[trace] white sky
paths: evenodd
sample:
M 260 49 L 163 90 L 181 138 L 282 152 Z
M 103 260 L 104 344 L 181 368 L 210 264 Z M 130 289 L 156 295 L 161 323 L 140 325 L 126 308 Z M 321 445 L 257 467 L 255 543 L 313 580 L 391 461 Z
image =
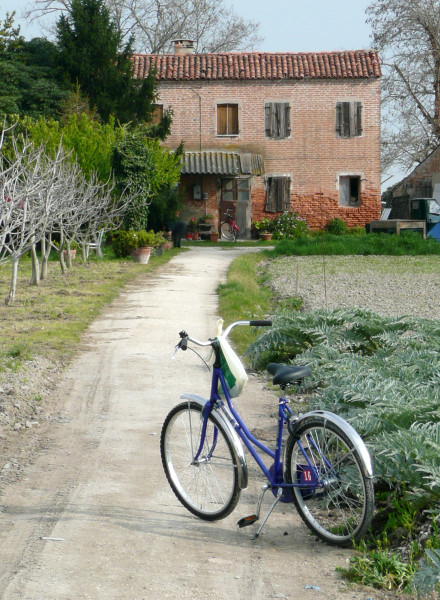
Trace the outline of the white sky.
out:
M 269 51 L 297 51 L 356 50 L 370 47 L 370 26 L 365 23 L 366 18 L 365 10 L 371 0 L 229 0 L 235 12 L 247 19 L 251 19 L 260 23 L 260 30 L 264 40 L 258 50 Z M 27 40 L 37 36 L 45 36 L 39 24 L 28 25 L 22 17 L 24 10 L 35 3 L 28 0 L 0 0 L 0 19 L 3 20 L 6 12 L 16 11 L 15 23 L 20 25 L 22 33 Z

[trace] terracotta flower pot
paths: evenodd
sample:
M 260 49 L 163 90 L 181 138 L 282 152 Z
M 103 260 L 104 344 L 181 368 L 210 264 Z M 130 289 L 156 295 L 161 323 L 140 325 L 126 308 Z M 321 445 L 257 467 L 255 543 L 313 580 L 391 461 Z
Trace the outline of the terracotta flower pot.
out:
M 146 264 L 149 262 L 151 251 L 151 247 L 142 247 L 131 250 L 131 254 L 134 261 L 134 262 L 142 264 Z
M 76 255 L 76 249 L 71 249 L 70 251 L 70 255 L 72 259 L 75 259 Z M 68 252 L 67 250 L 63 250 L 64 257 L 66 260 Z
M 218 240 L 219 234 L 217 233 L 210 233 L 210 241 L 213 242 L 217 242 Z
M 270 241 L 272 238 L 273 233 L 260 233 L 259 236 L 261 240 L 266 241 Z

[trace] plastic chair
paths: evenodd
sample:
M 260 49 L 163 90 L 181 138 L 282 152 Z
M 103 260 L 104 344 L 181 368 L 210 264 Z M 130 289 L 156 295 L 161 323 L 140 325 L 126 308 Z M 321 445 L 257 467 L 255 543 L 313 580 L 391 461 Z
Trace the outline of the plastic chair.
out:
M 102 242 L 104 233 L 104 229 L 102 229 L 98 232 L 98 236 L 96 242 L 91 242 L 86 245 L 86 256 L 88 259 L 90 249 L 95 249 L 97 254 L 101 258 L 103 257 L 101 247 Z

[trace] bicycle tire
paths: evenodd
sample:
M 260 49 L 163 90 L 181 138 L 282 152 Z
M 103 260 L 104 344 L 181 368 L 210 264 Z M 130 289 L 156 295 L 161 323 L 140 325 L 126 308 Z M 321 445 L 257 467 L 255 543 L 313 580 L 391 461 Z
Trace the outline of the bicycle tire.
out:
M 301 422 L 288 438 L 286 446 L 285 481 L 289 483 L 306 483 L 310 480 L 310 488 L 292 487 L 292 496 L 298 512 L 308 528 L 321 539 L 331 545 L 346 546 L 363 536 L 371 524 L 374 508 L 374 488 L 372 479 L 367 475 L 361 456 L 348 435 L 339 426 L 320 417 L 316 417 L 301 426 Z M 324 485 L 318 486 L 315 476 L 307 463 L 298 442 L 300 442 Z
M 205 443 L 199 461 L 194 465 L 193 458 L 198 449 L 203 419 L 201 415 L 202 406 L 192 401 L 188 401 L 175 406 L 166 417 L 161 434 L 161 457 L 166 476 L 174 493 L 181 503 L 192 513 L 202 519 L 212 521 L 223 519 L 233 511 L 238 502 L 241 492 L 238 480 L 238 465 L 229 436 L 213 412 L 208 419 Z M 218 440 L 213 442 L 215 434 Z
M 235 232 L 231 226 L 228 222 L 223 222 L 221 225 L 220 229 L 222 237 L 223 237 L 228 241 L 236 241 L 236 239 Z

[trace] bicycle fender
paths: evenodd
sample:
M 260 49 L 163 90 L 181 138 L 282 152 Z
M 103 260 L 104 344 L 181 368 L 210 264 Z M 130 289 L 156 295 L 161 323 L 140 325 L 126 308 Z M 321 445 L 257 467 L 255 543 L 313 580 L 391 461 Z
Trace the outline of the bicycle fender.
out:
M 215 407 L 211 412 L 213 419 L 223 426 L 224 431 L 229 438 L 238 466 L 238 482 L 240 489 L 245 489 L 248 485 L 248 470 L 247 463 L 242 444 L 238 435 L 232 425 Z M 208 400 L 198 395 L 187 393 L 180 396 L 181 399 L 185 400 L 189 400 L 199 405 L 203 409 Z
M 333 423 L 342 429 L 347 435 L 352 442 L 356 450 L 358 451 L 366 471 L 367 477 L 374 478 L 371 457 L 367 448 L 361 437 L 354 428 L 341 417 L 328 411 L 315 410 L 307 413 L 299 417 L 295 425 L 295 427 L 300 424 L 304 424 L 309 419 L 318 416 Z

